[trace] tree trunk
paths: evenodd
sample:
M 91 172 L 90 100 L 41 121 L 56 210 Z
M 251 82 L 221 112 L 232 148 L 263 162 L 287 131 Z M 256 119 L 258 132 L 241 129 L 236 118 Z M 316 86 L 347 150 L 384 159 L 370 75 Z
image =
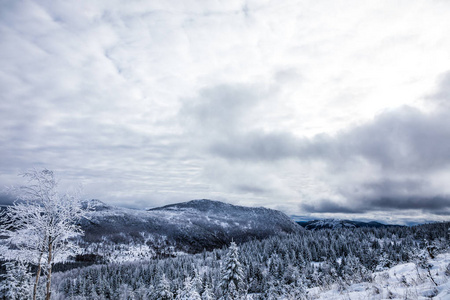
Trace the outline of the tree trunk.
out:
M 47 275 L 46 294 L 46 300 L 50 300 L 51 294 L 51 284 L 52 266 L 52 246 L 53 246 L 52 242 L 49 242 L 48 254 L 47 269 Z
M 33 289 L 33 300 L 36 300 L 37 292 L 37 288 L 40 277 L 41 269 L 41 260 L 43 255 L 43 251 L 42 250 L 39 256 L 38 265 L 37 273 L 36 274 L 36 278 Z
M 429 276 L 431 280 L 435 285 L 435 286 L 439 286 L 438 285 L 433 278 L 431 272 L 429 268 L 428 270 Z

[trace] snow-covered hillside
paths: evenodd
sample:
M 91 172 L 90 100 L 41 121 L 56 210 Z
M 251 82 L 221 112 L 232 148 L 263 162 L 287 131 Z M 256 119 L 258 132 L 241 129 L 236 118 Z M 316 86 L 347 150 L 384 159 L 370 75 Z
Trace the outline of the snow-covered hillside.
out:
M 180 252 L 193 253 L 223 247 L 233 240 L 239 243 L 253 239 L 261 239 L 280 234 L 297 232 L 302 229 L 286 215 L 278 211 L 265 208 L 256 208 L 237 206 L 217 201 L 202 199 L 146 210 L 138 210 L 109 206 L 98 200 L 90 200 L 85 207 L 91 207 L 88 219 L 83 219 L 81 223 L 86 235 L 79 241 L 85 247 L 84 256 L 95 254 L 96 258 L 100 258 L 116 262 L 138 260 L 158 256 L 173 256 Z
M 367 299 L 449 299 L 450 259 L 449 222 L 407 227 L 358 228 L 354 229 L 303 231 L 294 234 L 274 236 L 260 241 L 252 241 L 240 244 L 238 251 L 233 245 L 228 249 L 218 249 L 193 255 L 186 255 L 170 258 L 145 260 L 135 263 L 105 264 L 73 269 L 63 273 L 56 274 L 53 282 L 56 299 L 136 299 L 143 300 L 166 299 L 200 299 L 222 299 L 226 295 L 241 295 L 232 299 L 262 300 Z M 224 278 L 231 278 L 228 267 L 230 256 L 239 270 L 234 286 L 224 284 Z M 197 297 L 187 297 L 188 293 Z M 160 295 L 172 295 L 165 298 Z
M 369 283 L 363 283 L 353 284 L 343 289 L 337 283 L 327 290 L 322 287 L 316 287 L 308 290 L 309 299 L 329 299 L 344 300 L 351 299 L 355 300 L 378 299 L 436 299 L 446 300 L 450 299 L 450 251 L 437 256 L 435 259 L 428 260 L 429 268 L 418 267 L 415 262 L 400 264 L 389 269 L 379 272 L 375 272 L 372 277 L 373 281 Z

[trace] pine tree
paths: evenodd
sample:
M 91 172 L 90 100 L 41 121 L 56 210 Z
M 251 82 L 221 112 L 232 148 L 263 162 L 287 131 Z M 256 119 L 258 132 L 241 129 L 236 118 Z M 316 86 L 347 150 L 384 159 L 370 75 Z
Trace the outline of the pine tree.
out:
M 202 300 L 212 300 L 214 299 L 212 290 L 211 289 L 209 285 L 210 284 L 206 284 L 206 285 L 201 297 Z
M 283 294 L 283 288 L 280 281 L 271 277 L 268 282 L 267 287 L 264 294 L 265 299 L 270 300 L 275 300 L 280 298 Z
M 120 299 L 133 300 L 135 299 L 134 294 L 134 293 L 130 287 L 130 286 L 126 284 L 122 284 L 119 289 L 118 293 L 119 297 L 118 298 Z M 88 295 L 91 297 L 92 297 L 92 295 Z
M 32 285 L 33 287 L 32 279 L 27 267 L 21 262 L 5 262 L 6 272 L 7 273 L 3 275 L 4 279 L 0 285 L 0 295 L 2 295 L 4 299 L 14 300 L 29 299 L 31 296 Z
M 197 291 L 192 279 L 188 276 L 185 279 L 182 290 L 180 290 L 176 298 L 178 300 L 201 300 L 201 298 L 198 292 Z
M 187 296 L 186 300 L 201 300 L 201 297 L 196 288 L 196 286 L 192 280 L 189 288 L 187 288 Z
M 244 274 L 242 268 L 241 264 L 239 260 L 239 254 L 237 245 L 233 242 L 231 242 L 228 252 L 224 260 L 222 267 L 222 276 L 220 284 L 221 292 L 222 290 L 223 299 L 238 299 L 245 294 Z
M 170 285 L 164 274 L 163 274 L 156 289 L 156 299 L 165 300 L 172 300 L 173 298 L 173 294 L 170 290 Z
M 203 282 L 202 278 L 199 273 L 197 268 L 194 267 L 193 270 L 192 284 L 194 289 L 200 294 L 203 288 Z

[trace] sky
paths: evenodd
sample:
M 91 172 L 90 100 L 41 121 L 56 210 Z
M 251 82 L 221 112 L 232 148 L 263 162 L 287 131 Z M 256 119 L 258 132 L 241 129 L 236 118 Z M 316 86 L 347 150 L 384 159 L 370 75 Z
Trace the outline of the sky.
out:
M 63 185 L 83 184 L 85 197 L 99 199 L 109 204 L 137 208 L 147 208 L 196 199 L 207 198 L 244 206 L 263 206 L 306 218 L 343 218 L 401 223 L 448 220 L 450 215 L 450 39 L 450 2 L 445 0 L 343 1 L 275 0 L 187 1 L 99 1 L 0 0 L 0 186 L 24 184 L 20 173 L 33 168 L 54 170 Z M 0 202 L 7 203 L 12 199 L 3 192 Z

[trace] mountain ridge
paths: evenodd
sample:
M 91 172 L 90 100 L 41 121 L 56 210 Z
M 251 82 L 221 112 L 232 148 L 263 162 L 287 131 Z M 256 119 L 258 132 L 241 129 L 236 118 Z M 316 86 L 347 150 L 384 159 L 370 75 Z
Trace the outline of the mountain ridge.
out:
M 304 230 L 286 215 L 279 211 L 261 207 L 255 208 L 234 205 L 227 203 L 205 199 L 199 199 L 143 210 L 132 209 L 108 205 L 99 200 L 89 200 L 83 205 L 88 210 L 88 218 L 81 220 L 80 224 L 85 233 L 81 240 L 89 249 L 94 249 L 93 244 L 112 247 L 119 245 L 126 245 L 126 247 L 145 245 L 149 247 L 149 251 L 156 251 L 155 255 L 174 255 L 178 252 L 193 253 L 220 248 L 227 245 L 233 240 L 239 244 L 253 239 L 263 239 L 275 235 L 292 233 Z
M 354 228 L 366 227 L 373 228 L 387 227 L 398 226 L 402 226 L 400 225 L 384 224 L 380 222 L 376 221 L 372 221 L 366 222 L 349 220 L 345 219 L 317 219 L 319 220 L 301 221 L 297 221 L 296 223 L 308 230 L 331 229 Z

